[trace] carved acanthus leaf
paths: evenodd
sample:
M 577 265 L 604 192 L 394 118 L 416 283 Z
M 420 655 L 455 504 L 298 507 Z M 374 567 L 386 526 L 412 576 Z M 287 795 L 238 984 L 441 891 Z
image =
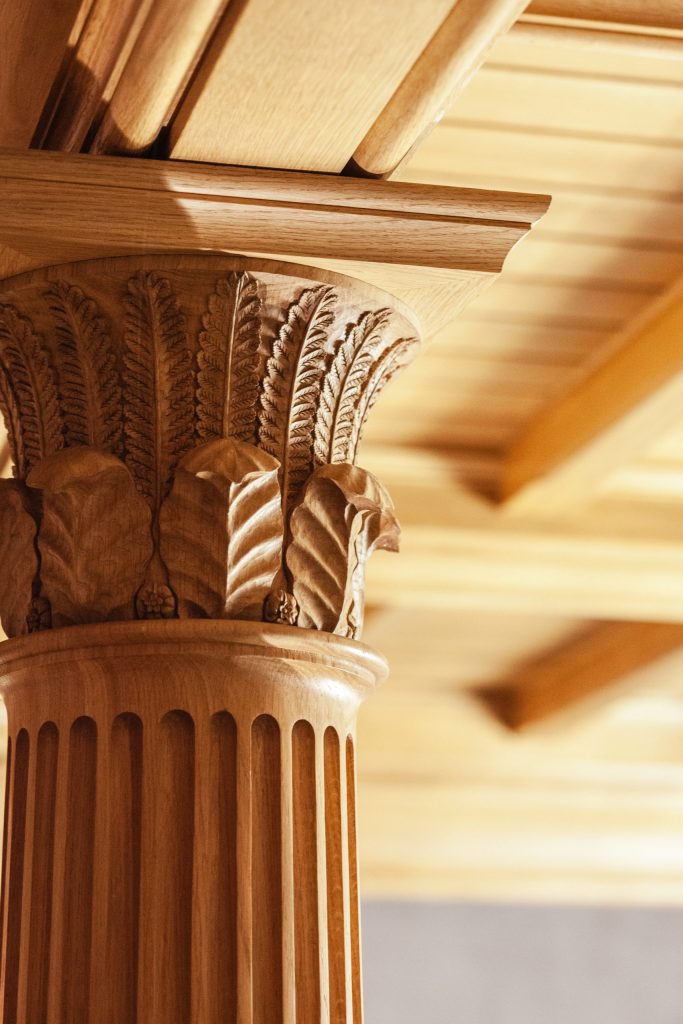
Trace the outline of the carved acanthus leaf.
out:
M 357 407 L 360 400 L 370 367 L 374 361 L 382 330 L 386 327 L 390 314 L 390 310 L 381 310 L 374 312 L 366 312 L 355 325 L 350 326 L 343 340 L 339 345 L 322 387 L 315 426 L 315 461 L 319 466 L 331 462 L 351 462 L 355 454 L 351 447 Z
M 70 448 L 50 456 L 31 472 L 28 479 L 30 487 L 42 490 L 42 515 L 38 538 L 41 561 L 40 576 L 43 595 L 50 601 L 54 626 L 134 618 L 133 598 L 145 575 L 145 570 L 153 552 L 150 510 L 136 488 L 130 472 L 117 457 L 88 448 Z
M 316 411 L 327 360 L 326 346 L 334 319 L 336 296 L 331 288 L 321 286 L 304 291 L 296 302 L 289 307 L 286 320 L 275 339 L 267 365 L 261 400 L 259 440 L 262 448 L 281 461 L 283 499 L 287 508 L 291 506 L 312 468 Z
M 184 319 L 178 307 L 175 295 L 168 280 L 153 272 L 141 271 L 129 280 L 126 301 L 126 319 L 124 369 L 126 460 L 138 488 L 154 512 L 158 510 L 170 487 L 173 473 L 179 458 L 192 446 L 194 425 L 194 382 Z
M 0 621 L 7 636 L 13 637 L 28 633 L 27 620 L 31 606 L 33 594 L 33 582 L 38 569 L 38 562 L 35 544 L 37 526 L 30 509 L 30 494 L 22 481 L 2 479 L 0 483 L 0 596 Z
M 59 413 L 58 395 L 51 366 L 41 340 L 35 333 L 29 320 L 21 316 L 14 307 L 0 304 L 0 362 L 11 385 L 21 423 L 20 440 L 15 439 L 16 451 L 23 449 L 24 473 L 37 464 L 45 457 L 61 448 L 63 444 L 62 424 Z
M 312 474 L 305 487 L 300 501 L 292 513 L 290 522 L 291 540 L 286 551 L 286 565 L 292 580 L 292 590 L 299 608 L 298 625 L 354 637 L 358 636 L 362 627 L 364 568 L 367 557 L 378 547 L 398 551 L 399 529 L 390 497 L 380 483 L 364 470 L 345 464 L 322 466 Z
M 67 446 L 90 445 L 118 455 L 122 454 L 122 395 L 112 343 L 110 326 L 94 300 L 85 296 L 81 289 L 64 281 L 59 281 L 52 286 L 47 295 L 55 319 L 58 342 L 57 365 Z
M 232 436 L 249 443 L 255 440 L 259 387 L 260 302 L 257 283 L 250 274 L 233 272 L 219 281 L 208 302 L 208 312 L 203 315 L 203 330 L 200 335 L 198 386 L 198 433 L 202 438 L 209 439 Z
M 264 601 L 280 568 L 283 531 L 278 461 L 254 446 L 229 437 L 208 442 L 196 448 L 180 460 L 170 495 L 162 507 L 160 518 L 160 551 L 168 570 L 170 584 L 178 598 L 180 614 L 259 619 Z
M 10 380 L 0 363 L 0 415 L 4 419 L 13 466 L 13 475 L 20 479 L 24 479 L 27 472 L 26 456 L 23 440 L 19 408 L 16 399 Z

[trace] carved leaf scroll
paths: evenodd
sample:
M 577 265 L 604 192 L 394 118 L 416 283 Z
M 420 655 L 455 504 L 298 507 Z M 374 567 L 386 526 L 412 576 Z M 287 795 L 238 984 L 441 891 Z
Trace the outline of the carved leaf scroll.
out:
M 184 321 L 169 281 L 153 272 L 140 271 L 129 280 L 126 307 L 124 375 L 126 459 L 136 485 L 154 512 L 158 511 L 170 487 L 173 473 L 178 460 L 192 445 L 194 428 L 194 380 Z
M 22 469 L 17 468 L 21 477 L 44 458 L 63 447 L 63 436 L 56 385 L 48 357 L 41 340 L 34 332 L 31 322 L 20 315 L 14 307 L 0 304 L 0 364 L 9 380 L 21 423 L 21 430 L 15 433 L 15 451 L 23 450 Z
M 361 398 L 369 370 L 372 365 L 382 330 L 386 327 L 390 314 L 389 309 L 364 313 L 357 323 L 349 327 L 344 339 L 339 345 L 322 387 L 315 428 L 315 462 L 320 465 L 332 462 L 352 462 L 355 454 L 352 445 L 357 406 Z
M 46 293 L 55 319 L 58 344 L 57 354 L 60 391 L 67 446 L 90 445 L 118 455 L 122 454 L 122 395 L 109 325 L 96 303 L 77 287 L 65 281 L 59 281 Z
M 180 460 L 170 495 L 162 507 L 160 518 L 160 550 L 169 574 L 170 585 L 178 596 L 180 615 L 259 619 L 264 601 L 280 568 L 283 530 L 278 461 L 252 445 L 229 438 L 208 442 L 196 448 Z
M 26 486 L 20 481 L 2 479 L 0 485 L 0 620 L 7 636 L 14 637 L 28 632 L 27 618 L 30 610 L 33 593 L 33 582 L 38 570 L 38 561 L 35 543 L 37 527 L 30 509 L 30 497 Z
M 208 300 L 208 310 L 203 317 L 203 330 L 200 335 L 198 386 L 198 432 L 201 438 L 209 439 L 232 436 L 251 444 L 255 439 L 260 379 L 259 375 L 260 305 L 257 282 L 250 274 L 234 272 L 217 282 L 215 290 Z
M 316 412 L 322 379 L 325 373 L 327 361 L 326 347 L 334 318 L 336 295 L 330 287 L 306 289 L 287 311 L 287 317 L 273 343 L 272 352 L 267 364 L 261 399 L 259 441 L 263 449 L 282 462 L 282 492 L 286 507 L 291 506 L 312 468 Z
M 42 591 L 52 606 L 53 626 L 134 618 L 133 596 L 143 581 L 146 567 L 152 556 L 151 514 L 145 501 L 139 494 L 129 471 L 117 457 L 88 448 L 70 448 L 50 456 L 28 476 L 30 487 L 42 490 L 42 515 L 38 539 L 41 561 L 40 575 Z
M 359 468 L 344 464 L 323 466 L 312 474 L 305 487 L 300 501 L 292 513 L 290 522 L 291 540 L 286 551 L 286 564 L 292 580 L 293 594 L 299 607 L 298 625 L 357 638 L 362 627 L 364 570 L 366 560 L 376 548 L 398 551 L 399 529 L 391 500 L 387 492 L 372 475 Z

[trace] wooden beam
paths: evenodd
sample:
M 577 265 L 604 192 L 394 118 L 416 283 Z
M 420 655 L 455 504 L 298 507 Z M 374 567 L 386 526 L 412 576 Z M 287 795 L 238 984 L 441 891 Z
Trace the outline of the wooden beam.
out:
M 493 698 L 505 722 L 517 730 L 540 723 L 553 725 L 570 720 L 623 693 L 633 673 L 683 646 L 683 623 L 657 623 L 617 622 L 596 625 L 567 643 L 522 667 L 500 687 L 482 692 L 488 701 Z
M 492 0 L 484 5 L 478 0 L 459 0 L 399 86 L 355 151 L 347 169 L 348 173 L 375 176 L 387 176 L 396 169 L 440 119 L 479 68 L 496 39 L 507 31 L 526 6 L 524 0 Z
M 579 49 L 594 53 L 610 53 L 640 58 L 654 58 L 658 60 L 681 62 L 681 38 L 668 35 L 639 33 L 622 28 L 604 24 L 589 28 L 568 24 L 536 20 L 524 14 L 512 27 L 508 33 L 512 41 L 523 45 L 534 44 L 541 46 L 556 45 L 575 50 Z
M 170 117 L 200 58 L 228 0 L 157 0 L 145 21 L 114 91 L 91 149 L 94 153 L 140 153 L 149 149 Z
M 538 417 L 510 449 L 504 470 L 502 492 L 509 508 L 516 512 L 555 516 L 595 499 L 609 474 L 633 461 L 666 431 L 680 422 L 680 411 L 683 404 L 683 282 L 679 282 L 667 295 L 648 309 L 609 358 Z
M 582 20 L 640 26 L 662 30 L 679 31 L 683 30 L 683 7 L 680 2 L 671 3 L 667 0 L 533 0 L 528 9 L 528 14 L 564 19 L 570 22 L 578 19 Z
M 54 103 L 44 123 L 42 133 L 35 141 L 47 149 L 80 152 L 92 126 L 110 99 L 113 87 L 124 66 L 132 45 L 151 7 L 152 0 L 93 0 L 76 43 L 67 50 L 60 72 L 56 77 L 53 92 Z

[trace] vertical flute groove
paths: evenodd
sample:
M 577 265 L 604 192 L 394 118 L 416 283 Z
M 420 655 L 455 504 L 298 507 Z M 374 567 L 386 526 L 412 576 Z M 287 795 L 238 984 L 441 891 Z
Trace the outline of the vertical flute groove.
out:
M 212 979 L 214 990 L 211 1024 L 233 1024 L 237 1019 L 237 767 L 237 741 L 235 720 L 228 712 L 221 712 L 213 716 L 211 723 L 213 755 L 217 771 L 213 827 L 217 830 L 217 857 L 214 898 L 212 948 L 221 951 L 221 959 L 213 965 Z
M 63 943 L 61 965 L 62 978 L 61 989 L 62 1024 L 82 1024 L 88 1020 L 89 1012 L 94 854 L 96 775 L 97 757 L 97 732 L 95 722 L 88 717 L 80 717 L 72 724 L 69 739 L 65 871 L 63 897 Z
M 111 815 L 109 835 L 109 856 L 110 870 L 108 900 L 107 956 L 108 996 L 102 1010 L 106 1015 L 107 1024 L 136 1024 L 137 1016 L 141 852 L 143 744 L 142 721 L 135 715 L 126 713 L 116 717 L 111 728 L 109 762 L 109 784 Z
M 151 782 L 157 792 L 158 812 L 156 833 L 147 849 L 147 856 L 155 859 L 146 865 L 153 894 L 151 912 L 160 924 L 155 933 L 155 947 L 152 951 L 154 970 L 151 1019 L 174 1024 L 190 1024 L 191 1015 L 192 959 L 192 918 L 195 760 L 195 732 L 193 719 L 187 713 L 176 710 L 165 715 L 159 726 L 158 762 L 145 768 L 155 776 Z M 142 1012 L 139 1020 L 146 1020 Z
M 329 968 L 330 1004 L 330 1024 L 347 1024 L 345 932 L 343 873 L 341 784 L 340 746 L 338 734 L 333 727 L 327 727 L 324 737 L 325 790 L 325 814 Z
M 4 996 L 6 961 L 7 925 L 6 919 L 8 886 L 7 872 L 8 868 L 9 827 L 11 799 L 12 773 L 12 753 L 13 749 L 12 738 L 8 736 L 5 769 L 2 858 L 2 889 L 0 895 L 0 925 L 2 929 L 2 946 L 0 954 L 0 1003 L 4 1004 Z
M 281 761 L 279 725 L 271 715 L 261 715 L 253 722 L 251 763 L 252 775 L 252 984 L 253 1024 L 281 1024 L 283 1017 L 283 955 L 282 884 Z
M 319 931 L 318 923 L 317 836 L 315 733 L 309 722 L 301 720 L 295 724 L 292 734 L 293 814 L 295 888 L 294 897 L 295 921 L 295 952 L 296 1014 L 297 1024 L 306 1024 L 321 1020 Z
M 9 832 L 7 894 L 8 905 L 4 971 L 3 1010 L 3 1024 L 16 1024 L 17 1010 L 23 886 L 25 857 L 26 814 L 29 760 L 29 736 L 23 728 L 17 735 L 12 775 L 11 804 L 9 819 Z
M 52 915 L 56 793 L 59 734 L 54 722 L 45 722 L 38 734 L 36 748 L 36 761 L 32 873 L 31 880 L 31 897 L 28 960 L 28 983 L 26 993 L 26 1012 L 28 1021 L 44 1021 L 47 1015 L 49 964 Z
M 357 848 L 355 752 L 352 737 L 348 735 L 346 743 L 347 814 L 350 900 L 350 929 L 351 937 L 353 1024 L 362 1024 L 362 964 L 360 938 L 360 910 Z

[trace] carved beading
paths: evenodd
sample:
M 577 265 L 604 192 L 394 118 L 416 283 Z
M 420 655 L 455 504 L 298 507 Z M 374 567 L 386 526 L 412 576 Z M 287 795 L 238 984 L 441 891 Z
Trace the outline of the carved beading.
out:
M 0 486 L 0 558 L 15 569 L 11 589 L 0 586 L 0 617 L 9 635 L 52 626 L 140 617 L 264 618 L 357 637 L 361 628 L 363 564 L 375 546 L 396 548 L 398 529 L 389 496 L 371 476 L 353 466 L 366 417 L 385 383 L 411 358 L 417 346 L 415 325 L 383 295 L 341 277 L 321 284 L 294 266 L 287 275 L 265 263 L 211 256 L 100 259 L 39 271 L 4 282 L 0 296 L 0 410 L 6 420 L 16 479 Z

